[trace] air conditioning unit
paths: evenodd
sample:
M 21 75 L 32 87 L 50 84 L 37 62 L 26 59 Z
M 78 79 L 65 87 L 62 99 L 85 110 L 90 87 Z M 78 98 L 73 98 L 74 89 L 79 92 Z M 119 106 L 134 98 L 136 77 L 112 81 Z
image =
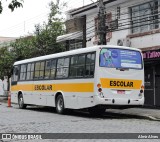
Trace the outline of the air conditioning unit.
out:
M 117 45 L 120 46 L 124 46 L 131 47 L 131 40 L 128 38 L 124 38 L 122 39 L 118 39 L 117 41 Z

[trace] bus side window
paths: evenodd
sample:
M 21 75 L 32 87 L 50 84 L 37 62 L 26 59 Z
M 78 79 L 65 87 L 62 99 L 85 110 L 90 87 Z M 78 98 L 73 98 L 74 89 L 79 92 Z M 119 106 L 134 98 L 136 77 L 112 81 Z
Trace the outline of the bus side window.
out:
M 94 72 L 95 62 L 95 53 L 89 53 L 91 54 L 87 54 L 86 65 L 86 67 L 85 76 L 89 77 L 94 76 Z
M 77 70 L 76 66 L 78 62 L 78 56 L 76 55 L 71 57 L 70 70 L 69 77 L 73 78 L 77 76 Z
M 46 61 L 45 68 L 45 73 L 44 77 L 45 79 L 49 79 L 50 75 L 51 64 L 51 60 L 47 60 L 49 61 Z
M 70 73 L 70 77 L 73 78 L 80 78 L 84 76 L 85 62 L 85 55 L 78 55 L 80 56 L 76 55 L 71 58 Z
M 20 80 L 25 80 L 26 78 L 26 65 L 21 65 L 20 74 Z
M 45 61 L 44 61 L 42 62 L 41 63 L 39 73 L 39 79 L 43 79 L 44 77 L 44 71 L 45 65 Z
M 85 62 L 85 55 L 81 55 L 78 57 L 77 70 L 77 77 L 83 77 L 84 76 Z
M 55 59 L 54 58 L 51 62 L 51 72 L 50 70 L 51 74 L 50 72 L 50 78 L 53 78 L 51 79 L 55 78 L 56 66 L 57 60 Z
M 63 78 L 67 78 L 69 73 L 69 58 L 65 58 L 64 62 L 63 71 Z
M 34 67 L 34 63 L 29 63 L 27 66 L 27 73 L 26 80 L 32 80 L 33 78 Z
M 31 65 L 31 71 L 30 78 L 32 81 L 34 73 L 34 68 L 35 64 L 33 62 Z
M 31 64 L 28 64 L 27 67 L 27 75 L 26 80 L 30 80 L 30 76 Z
M 14 66 L 13 71 L 12 80 L 13 82 L 17 82 L 18 80 L 19 71 L 19 67 L 18 66 Z
M 56 77 L 59 78 L 67 78 L 68 77 L 69 67 L 69 58 L 60 58 L 62 59 L 58 59 L 57 68 Z
M 34 79 L 38 79 L 39 77 L 39 72 L 40 66 L 40 62 L 36 62 L 35 67 Z
M 56 78 L 62 78 L 62 71 L 64 63 L 64 58 L 60 58 L 62 59 L 58 59 L 57 64 Z

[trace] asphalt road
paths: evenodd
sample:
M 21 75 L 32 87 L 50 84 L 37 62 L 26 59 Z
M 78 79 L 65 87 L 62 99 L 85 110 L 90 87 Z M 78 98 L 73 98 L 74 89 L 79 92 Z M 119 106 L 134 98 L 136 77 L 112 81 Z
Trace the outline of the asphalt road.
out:
M 0 108 L 0 132 L 3 133 L 160 133 L 160 122 L 147 120 L 140 118 L 136 116 L 125 115 L 116 113 L 106 112 L 104 116 L 98 117 L 92 117 L 86 112 L 77 111 L 69 112 L 68 114 L 64 115 L 60 115 L 55 112 L 53 108 L 43 107 L 39 107 L 31 106 L 26 109 L 22 110 L 18 108 L 18 105 L 14 105 L 10 108 L 7 107 L 7 104 L 3 103 L 1 103 Z M 58 141 L 106 141 L 118 141 L 116 140 L 55 140 Z M 151 141 L 146 139 L 147 140 L 128 140 L 131 141 Z M 125 141 L 129 142 L 126 140 L 117 140 L 120 141 Z M 160 140 L 153 140 L 158 142 Z M 45 140 L 48 141 L 54 141 L 52 140 Z

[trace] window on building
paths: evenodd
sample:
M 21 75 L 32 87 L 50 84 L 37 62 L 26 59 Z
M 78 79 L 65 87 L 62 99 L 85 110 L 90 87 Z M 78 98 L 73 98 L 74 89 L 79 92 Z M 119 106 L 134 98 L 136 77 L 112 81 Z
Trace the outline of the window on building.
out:
M 131 21 L 132 29 L 132 33 L 137 33 L 144 32 L 154 29 L 158 29 L 159 27 L 159 19 L 158 8 L 160 4 L 160 0 L 153 0 L 151 1 L 137 6 L 131 7 Z
M 27 66 L 27 75 L 26 80 L 32 80 L 33 79 L 34 67 L 34 63 L 29 63 Z
M 69 50 L 72 50 L 82 48 L 82 40 L 71 40 L 69 43 Z
M 60 58 L 59 60 L 58 58 L 57 65 L 56 78 L 67 78 L 68 77 L 69 67 L 69 58 Z

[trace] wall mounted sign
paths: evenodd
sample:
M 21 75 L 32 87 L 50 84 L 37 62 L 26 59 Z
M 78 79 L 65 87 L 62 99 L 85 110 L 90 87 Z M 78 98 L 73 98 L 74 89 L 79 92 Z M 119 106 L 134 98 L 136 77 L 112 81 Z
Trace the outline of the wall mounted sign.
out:
M 147 51 L 143 52 L 143 58 L 146 59 L 158 59 L 159 58 L 160 60 L 160 48 L 159 50 L 155 50 Z

